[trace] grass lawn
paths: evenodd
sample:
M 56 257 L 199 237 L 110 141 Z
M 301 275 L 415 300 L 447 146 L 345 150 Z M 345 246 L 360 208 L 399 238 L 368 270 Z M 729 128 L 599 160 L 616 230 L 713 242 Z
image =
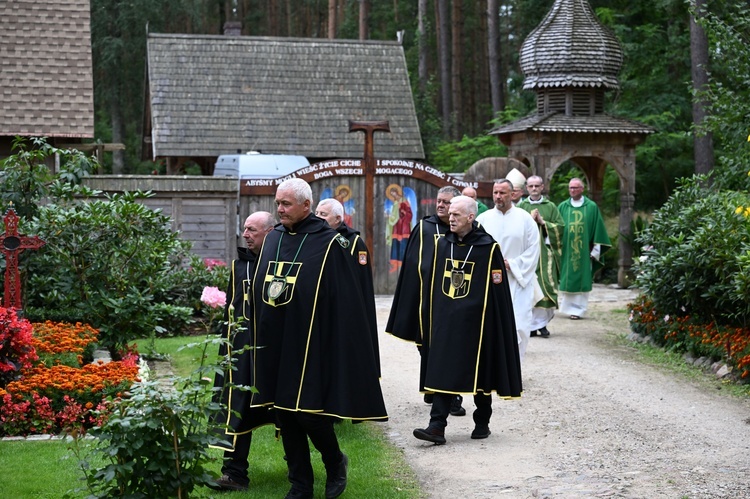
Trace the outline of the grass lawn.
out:
M 377 423 L 352 424 L 347 421 L 335 426 L 342 449 L 350 457 L 349 480 L 344 497 L 391 498 L 416 498 L 423 497 L 415 476 L 400 451 L 388 443 Z M 81 480 L 82 473 L 68 443 L 57 441 L 0 441 L 0 498 L 59 498 L 85 485 Z M 253 498 L 283 497 L 290 487 L 281 442 L 276 440 L 273 428 L 263 427 L 255 432 L 249 458 L 251 486 L 247 492 L 219 493 L 206 488 L 198 488 L 191 497 L 202 498 L 222 497 Z M 177 351 L 184 344 L 200 342 L 203 336 L 156 339 L 155 352 L 170 355 L 175 373 L 182 376 L 188 375 L 198 365 L 201 351 L 193 348 Z M 311 445 L 316 480 L 315 497 L 324 497 L 325 472 L 319 455 Z M 216 461 L 210 466 L 218 475 L 221 467 L 221 451 L 212 451 Z M 149 340 L 138 341 L 140 351 L 146 351 Z M 79 491 L 70 497 L 85 497 L 86 491 Z

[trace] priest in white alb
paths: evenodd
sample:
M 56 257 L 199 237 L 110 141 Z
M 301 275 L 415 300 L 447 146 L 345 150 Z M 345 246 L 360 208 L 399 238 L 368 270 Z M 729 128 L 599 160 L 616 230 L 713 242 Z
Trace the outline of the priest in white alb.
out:
M 536 270 L 539 259 L 539 233 L 536 223 L 528 212 L 513 205 L 511 197 L 514 186 L 508 179 L 495 181 L 493 188 L 493 200 L 496 208 L 488 210 L 476 218 L 479 223 L 499 244 L 505 260 L 513 306 L 519 343 L 519 356 L 523 360 L 530 336 L 533 306 L 542 296 L 536 277 Z

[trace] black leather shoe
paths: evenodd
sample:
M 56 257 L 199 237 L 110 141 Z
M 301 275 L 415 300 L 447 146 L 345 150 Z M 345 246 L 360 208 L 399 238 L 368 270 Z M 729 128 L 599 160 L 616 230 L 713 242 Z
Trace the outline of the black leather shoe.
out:
M 483 439 L 487 438 L 492 433 L 487 425 L 477 425 L 472 432 L 471 439 Z
M 539 331 L 540 335 L 544 338 L 548 338 L 550 336 L 550 332 L 548 331 L 546 327 L 542 327 Z
M 462 406 L 462 402 L 463 398 L 461 395 L 457 395 L 451 402 L 450 410 L 450 414 L 454 416 L 462 416 L 466 415 L 466 410 Z
M 304 492 L 297 489 L 293 488 L 286 494 L 285 499 L 313 499 L 313 492 Z
M 429 393 L 425 393 L 427 394 L 424 394 L 424 402 L 427 404 L 432 404 L 433 402 L 433 394 Z
M 533 331 L 531 331 L 530 334 L 531 337 L 535 337 L 537 336 L 537 332 L 539 331 L 535 330 Z
M 347 484 L 348 457 L 342 453 L 342 459 L 334 474 L 328 476 L 327 479 L 325 489 L 325 497 L 329 499 L 337 498 L 345 491 Z
M 415 429 L 412 434 L 418 439 L 434 443 L 438 445 L 442 445 L 446 443 L 446 440 L 444 436 L 444 431 L 429 427 L 425 429 Z
M 215 480 L 215 484 L 211 484 L 207 485 L 210 489 L 221 491 L 244 491 L 248 490 L 248 485 L 239 482 L 232 479 L 226 474 Z

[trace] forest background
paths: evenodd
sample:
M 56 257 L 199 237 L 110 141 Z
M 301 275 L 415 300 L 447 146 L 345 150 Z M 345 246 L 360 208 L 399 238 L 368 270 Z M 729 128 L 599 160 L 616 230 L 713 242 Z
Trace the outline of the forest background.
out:
M 226 21 L 241 21 L 242 35 L 393 40 L 400 36 L 403 41 L 427 162 L 447 171 L 462 172 L 480 158 L 507 155 L 503 144 L 486 132 L 494 126 L 527 115 L 535 109 L 535 93 L 522 90 L 523 77 L 518 64 L 519 48 L 527 36 L 544 18 L 555 0 L 131 0 L 91 0 L 91 19 L 97 139 L 106 142 L 123 142 L 127 149 L 105 160 L 105 173 L 151 173 L 155 164 L 141 161 L 147 31 L 157 33 L 221 34 Z M 693 99 L 696 89 L 708 89 L 709 76 L 717 86 L 732 89 L 730 78 L 737 73 L 736 53 L 721 47 L 714 32 L 708 34 L 693 22 L 691 7 L 710 15 L 715 22 L 735 24 L 746 37 L 749 2 L 722 0 L 588 0 L 601 22 L 613 30 L 622 45 L 624 58 L 619 91 L 609 94 L 605 112 L 651 125 L 657 130 L 637 150 L 636 209 L 650 211 L 662 205 L 676 186 L 676 179 L 714 169 L 714 155 L 729 157 L 737 147 L 738 133 L 746 135 L 748 116 L 741 111 L 711 128 L 704 116 L 719 105 L 715 95 Z M 617 212 L 619 182 L 612 170 L 605 182 L 603 206 L 609 213 Z M 575 170 L 567 164 L 556 175 L 551 198 L 558 203 L 565 196 L 566 178 Z M 708 133 L 699 132 L 696 123 L 709 125 Z

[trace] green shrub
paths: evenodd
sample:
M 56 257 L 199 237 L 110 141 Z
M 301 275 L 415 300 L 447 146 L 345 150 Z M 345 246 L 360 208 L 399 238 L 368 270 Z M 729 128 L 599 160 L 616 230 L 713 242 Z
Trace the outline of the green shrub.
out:
M 229 266 L 216 264 L 208 265 L 204 259 L 190 252 L 191 242 L 182 241 L 178 250 L 170 258 L 171 271 L 156 276 L 153 284 L 155 301 L 168 303 L 175 306 L 192 308 L 194 314 L 202 314 L 203 305 L 200 301 L 201 294 L 204 287 L 211 286 L 222 289 L 226 287 L 229 277 Z
M 213 483 L 214 477 L 209 470 L 215 458 L 210 454 L 209 445 L 220 445 L 222 441 L 214 415 L 223 407 L 211 397 L 215 390 L 210 375 L 227 368 L 226 359 L 217 355 L 211 355 L 224 340 L 210 335 L 203 340 L 181 348 L 197 349 L 200 356 L 200 363 L 190 376 L 167 379 L 175 388 L 165 388 L 162 383 L 144 380 L 133 384 L 126 399 L 110 400 L 112 410 L 100 427 L 94 428 L 89 432 L 98 438 L 92 450 L 84 455 L 78 437 L 74 441 L 74 451 L 80 462 L 90 497 L 170 498 L 175 497 L 188 498 L 195 488 Z M 222 313 L 220 307 L 209 311 L 210 318 L 215 319 Z M 104 464 L 98 468 L 91 464 L 103 460 Z
M 750 236 L 750 208 L 750 197 L 747 193 L 731 191 L 714 191 L 705 186 L 706 177 L 697 177 L 680 180 L 680 187 L 663 207 L 655 213 L 653 221 L 637 240 L 646 248 L 637 267 L 637 284 L 661 313 L 673 316 L 688 316 L 707 324 L 713 322 L 727 326 L 741 326 L 750 324 Z
M 25 315 L 34 321 L 85 322 L 100 330 L 100 344 L 116 354 L 134 337 L 149 337 L 155 333 L 166 335 L 180 333 L 191 324 L 191 316 L 205 314 L 199 297 L 204 286 L 224 287 L 228 279 L 228 268 L 213 262 L 207 265 L 201 258 L 191 253 L 191 244 L 171 231 L 171 219 L 138 202 L 151 194 L 138 192 L 109 196 L 104 200 L 90 198 L 95 192 L 80 185 L 81 179 L 97 167 L 96 161 L 79 152 L 53 148 L 43 139 L 15 139 L 14 154 L 0 162 L 0 204 L 5 210 L 12 201 L 20 218 L 20 232 L 38 235 L 47 242 L 39 251 L 25 253 L 22 262 Z M 61 158 L 60 172 L 54 176 L 48 167 L 55 155 Z M 0 265 L 0 271 L 4 270 L 4 259 Z
M 171 271 L 173 266 L 169 259 L 180 247 L 178 235 L 172 232 L 170 219 L 136 201 L 144 193 L 126 193 L 111 196 L 106 200 L 73 203 L 65 207 L 53 204 L 40 207 L 38 215 L 28 224 L 29 232 L 37 234 L 48 243 L 43 248 L 29 255 L 28 282 L 26 297 L 29 306 L 36 309 L 34 313 L 50 318 L 59 309 L 76 316 L 75 320 L 87 323 L 100 330 L 100 343 L 114 351 L 121 348 L 132 339 L 148 335 L 156 326 L 153 311 L 155 286 L 159 281 L 158 276 Z M 43 309 L 50 313 L 40 313 L 38 309 Z

